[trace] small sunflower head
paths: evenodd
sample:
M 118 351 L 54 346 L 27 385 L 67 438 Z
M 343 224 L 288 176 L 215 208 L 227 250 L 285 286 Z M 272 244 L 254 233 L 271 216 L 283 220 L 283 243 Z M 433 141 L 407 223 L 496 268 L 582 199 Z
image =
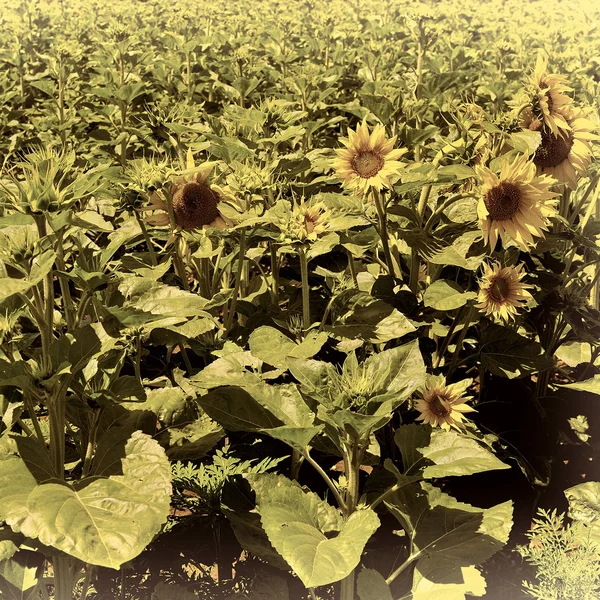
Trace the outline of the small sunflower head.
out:
M 464 394 L 473 381 L 469 379 L 453 384 L 447 385 L 444 376 L 428 376 L 425 386 L 421 389 L 420 398 L 414 403 L 414 407 L 421 413 L 417 420 L 427 424 L 447 430 L 451 428 L 460 429 L 464 422 L 464 413 L 476 411 L 465 403 L 472 398 Z
M 5 263 L 10 264 L 18 265 L 28 270 L 32 260 L 38 253 L 39 241 L 37 229 L 35 225 L 26 225 L 24 226 L 10 226 L 0 230 L 0 257 Z
M 477 307 L 486 315 L 507 322 L 515 318 L 519 309 L 533 296 L 526 290 L 532 286 L 521 282 L 526 273 L 522 265 L 515 267 L 510 266 L 502 267 L 498 262 L 491 265 L 484 263 L 484 274 L 480 282 L 480 288 Z

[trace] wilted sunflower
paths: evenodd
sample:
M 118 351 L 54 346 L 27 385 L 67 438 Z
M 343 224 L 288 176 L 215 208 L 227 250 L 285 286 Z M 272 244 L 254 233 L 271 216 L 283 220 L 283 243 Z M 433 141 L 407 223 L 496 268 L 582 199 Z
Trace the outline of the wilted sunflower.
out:
M 378 124 L 370 135 L 366 123 L 362 123 L 357 128 L 356 132 L 348 129 L 348 138 L 340 141 L 347 147 L 335 150 L 338 156 L 333 163 L 337 176 L 343 180 L 344 185 L 363 193 L 370 187 L 379 190 L 383 187 L 391 187 L 388 177 L 396 172 L 401 166 L 398 160 L 406 151 L 406 149 L 394 149 L 396 137 L 387 140 L 384 127 Z
M 572 189 L 576 189 L 578 177 L 587 169 L 592 159 L 592 149 L 589 141 L 600 139 L 600 137 L 592 133 L 596 127 L 583 110 L 573 107 L 564 110 L 564 117 L 569 126 L 569 130 L 562 130 L 557 135 L 545 129 L 541 129 L 542 141 L 535 154 L 533 161 L 538 168 L 538 173 L 547 173 L 566 184 Z M 540 130 L 540 123 L 534 120 L 523 124 L 529 129 Z
M 518 311 L 532 295 L 527 290 L 531 285 L 522 283 L 521 279 L 526 275 L 522 264 L 517 267 L 508 266 L 503 268 L 497 261 L 494 265 L 483 264 L 484 274 L 480 282 L 480 289 L 478 297 L 479 302 L 476 306 L 487 316 L 497 317 L 507 322 L 516 316 Z
M 176 227 L 182 230 L 189 230 L 207 227 L 225 228 L 229 226 L 228 222 L 219 210 L 219 204 L 226 196 L 226 192 L 218 186 L 208 184 L 207 180 L 213 165 L 207 165 L 193 174 L 180 178 L 171 185 L 167 192 L 171 199 L 173 212 L 173 216 Z M 154 225 L 168 225 L 170 221 L 168 207 L 159 194 L 155 193 L 151 195 L 150 204 L 143 210 L 161 211 L 157 214 L 147 217 L 146 221 Z
M 564 93 L 573 90 L 565 85 L 566 78 L 560 75 L 547 73 L 547 60 L 540 55 L 537 61 L 535 69 L 530 81 L 535 95 L 534 104 L 534 113 L 541 121 L 547 125 L 553 135 L 558 135 L 562 131 L 570 131 L 570 125 L 562 112 L 571 105 L 572 99 Z
M 556 192 L 550 191 L 555 179 L 545 175 L 536 175 L 536 167 L 523 156 L 510 163 L 506 162 L 503 166 L 499 176 L 486 167 L 477 166 L 476 171 L 482 183 L 481 194 L 477 209 L 485 243 L 489 243 L 493 252 L 499 237 L 504 242 L 507 233 L 523 251 L 527 251 L 528 244 L 534 244 L 534 236 L 544 238 L 544 230 L 548 230 L 548 218 L 556 214 L 555 203 Z
M 471 383 L 472 379 L 467 379 L 454 384 L 447 385 L 444 376 L 428 376 L 425 386 L 422 390 L 422 397 L 415 402 L 414 406 L 421 414 L 416 420 L 434 426 L 438 426 L 448 431 L 452 427 L 459 429 L 464 420 L 463 413 L 476 412 L 474 408 L 465 403 L 472 398 L 464 395 Z

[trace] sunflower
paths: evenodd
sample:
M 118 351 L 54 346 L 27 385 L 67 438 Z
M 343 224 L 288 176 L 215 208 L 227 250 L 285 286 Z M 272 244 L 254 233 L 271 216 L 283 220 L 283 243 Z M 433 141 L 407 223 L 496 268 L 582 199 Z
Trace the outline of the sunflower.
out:
M 499 237 L 504 242 L 507 233 L 522 250 L 527 251 L 529 244 L 534 244 L 534 236 L 544 238 L 544 230 L 548 230 L 548 218 L 556 214 L 555 206 L 557 193 L 550 190 L 555 180 L 547 175 L 536 175 L 536 166 L 524 157 L 514 159 L 513 163 L 505 162 L 499 176 L 486 167 L 477 166 L 476 171 L 482 183 L 481 194 L 477 209 L 485 243 L 489 243 L 493 252 Z
M 213 165 L 206 165 L 198 170 L 192 175 L 188 175 L 178 179 L 167 188 L 167 195 L 171 199 L 174 223 L 177 228 L 183 230 L 190 230 L 209 227 L 226 228 L 231 223 L 220 213 L 219 204 L 227 195 L 223 189 L 215 185 L 209 185 L 207 181 Z M 150 204 L 143 210 L 148 211 L 159 211 L 159 213 L 146 217 L 146 221 L 154 225 L 162 226 L 170 224 L 169 210 L 165 201 L 155 192 L 151 195 Z
M 538 169 L 538 173 L 548 173 L 559 181 L 568 185 L 571 189 L 575 189 L 577 185 L 577 180 L 590 164 L 592 159 L 591 141 L 600 139 L 600 137 L 592 133 L 596 127 L 583 110 L 573 107 L 564 110 L 563 115 L 570 128 L 555 134 L 542 127 L 539 121 L 525 118 L 524 124 L 526 128 L 540 131 L 542 138 L 533 160 Z
M 414 406 L 421 414 L 416 420 L 434 426 L 438 426 L 448 431 L 452 427 L 459 429 L 465 418 L 463 413 L 476 412 L 474 408 L 465 403 L 472 398 L 464 395 L 471 383 L 472 379 L 466 379 L 454 384 L 447 385 L 444 376 L 428 376 L 426 384 L 421 393 L 422 397 L 415 402 Z
M 484 274 L 480 282 L 480 289 L 478 297 L 479 302 L 476 306 L 488 316 L 498 317 L 506 322 L 515 317 L 518 311 L 532 295 L 526 290 L 531 286 L 520 281 L 526 275 L 522 264 L 517 267 L 508 266 L 503 268 L 497 261 L 494 265 L 483 264 Z
M 550 130 L 553 135 L 559 135 L 563 131 L 570 131 L 570 125 L 562 112 L 571 106 L 572 99 L 564 93 L 573 90 L 565 85 L 566 78 L 560 75 L 547 73 L 547 61 L 541 54 L 538 58 L 534 72 L 530 80 L 534 93 L 534 113 Z
M 364 122 L 355 131 L 348 130 L 348 138 L 340 141 L 347 147 L 336 150 L 338 158 L 333 163 L 337 176 L 341 178 L 345 186 L 363 193 L 370 187 L 380 190 L 384 187 L 391 187 L 388 177 L 396 172 L 401 165 L 398 159 L 405 153 L 407 149 L 394 149 L 395 137 L 391 139 L 386 138 L 384 127 L 378 124 L 370 135 L 367 126 Z

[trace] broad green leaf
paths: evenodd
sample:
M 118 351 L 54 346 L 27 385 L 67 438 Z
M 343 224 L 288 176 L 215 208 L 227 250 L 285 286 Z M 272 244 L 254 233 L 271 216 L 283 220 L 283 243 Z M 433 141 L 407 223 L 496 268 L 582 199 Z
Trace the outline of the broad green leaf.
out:
M 591 345 L 587 342 L 573 342 L 561 345 L 555 353 L 558 358 L 564 362 L 570 367 L 575 367 L 583 363 L 587 363 L 591 361 Z
M 492 470 L 510 468 L 510 466 L 502 462 L 491 452 L 472 439 L 468 438 L 453 431 L 446 431 L 439 429 L 432 429 L 429 444 L 418 450 L 426 460 L 433 462 L 433 465 L 426 466 L 423 472 L 423 477 L 427 479 L 439 477 L 466 475 Z
M 211 316 L 204 309 L 208 301 L 196 294 L 182 290 L 178 288 L 157 282 L 150 278 L 124 275 L 119 285 L 119 290 L 128 301 L 130 306 L 143 311 L 164 316 L 190 317 L 199 316 Z
M 446 577 L 438 578 L 433 581 L 428 578 L 430 569 L 427 562 L 416 566 L 412 591 L 412 600 L 466 600 L 466 594 L 479 597 L 484 595 L 486 591 L 486 581 L 476 567 L 471 566 L 449 571 Z M 439 577 L 437 573 L 431 577 Z
M 164 442 L 168 458 L 172 460 L 198 459 L 203 457 L 207 453 L 224 437 L 225 433 L 221 426 L 210 419 L 207 415 L 203 415 L 198 419 L 193 422 L 188 424 L 181 428 L 171 427 L 165 430 L 166 436 Z M 157 438 L 162 445 L 163 440 L 160 434 Z
M 0 278 L 0 302 L 5 300 L 16 294 L 23 293 L 35 285 L 26 280 L 10 278 Z
M 510 378 L 518 377 L 552 368 L 554 361 L 544 353 L 543 348 L 536 342 L 522 336 L 512 329 L 499 325 L 494 324 L 485 329 L 480 340 L 480 357 L 483 366 L 495 375 Z
M 571 519 L 590 525 L 600 531 L 600 482 L 590 481 L 568 488 L 564 493 L 569 504 L 569 509 L 568 514 Z
M 278 427 L 284 424 L 281 420 L 275 417 L 270 411 L 265 409 L 250 393 L 241 387 L 233 386 L 226 386 L 209 392 L 205 395 L 197 398 L 198 402 L 210 417 L 230 431 L 254 431 Z
M 14 532 L 7 526 L 0 525 L 0 562 L 10 559 L 16 553 L 19 551 L 19 547 L 23 539 L 22 535 Z
M 165 521 L 169 512 L 171 491 L 169 462 L 158 443 L 145 434 L 136 431 L 125 446 L 119 473 L 106 478 L 91 477 L 73 484 L 51 479 L 39 484 L 25 461 L 14 454 L 17 445 L 15 439 L 11 438 L 12 444 L 0 454 L 0 480 L 5 477 L 10 478 L 11 484 L 0 487 L 0 517 L 16 531 L 20 531 L 28 537 L 39 539 L 43 544 L 54 547 L 87 563 L 117 569 L 124 563 L 136 557 L 149 543 Z M 25 500 L 20 508 L 14 507 L 17 497 Z
M 479 564 L 494 554 L 507 542 L 512 524 L 512 502 L 508 501 L 488 509 L 480 509 L 458 501 L 427 483 L 423 482 L 404 487 L 389 496 L 385 502 L 387 507 L 403 526 L 411 538 L 414 552 L 418 552 L 417 570 L 427 574 L 427 578 L 433 581 L 461 581 L 461 568 Z M 420 580 L 415 574 L 415 585 Z
M 592 378 L 579 382 L 568 384 L 562 384 L 558 386 L 560 387 L 570 389 L 577 391 L 592 393 L 600 396 L 600 374 L 595 374 Z
M 476 240 L 481 238 L 480 232 L 467 232 L 458 238 L 449 246 L 428 258 L 429 262 L 442 265 L 452 265 L 461 267 L 472 271 L 477 269 L 483 260 L 484 254 L 477 254 L 472 256 L 468 256 L 470 248 Z M 473 219 L 477 218 L 476 211 L 473 215 Z
M 514 149 L 527 155 L 533 155 L 542 142 L 542 137 L 540 131 L 523 130 L 518 132 L 510 134 L 508 139 L 509 143 Z
M 423 297 L 423 301 L 425 306 L 433 308 L 439 311 L 446 311 L 453 310 L 465 305 L 468 301 L 477 297 L 476 292 L 465 292 L 458 286 L 452 282 L 444 280 L 437 280 L 427 288 Z
M 248 384 L 261 383 L 261 378 L 254 371 L 260 368 L 261 364 L 261 360 L 252 355 L 251 352 L 236 351 L 225 355 L 210 364 L 201 371 L 189 379 L 189 384 L 205 389 L 210 389 L 222 386 L 243 386 Z
M 404 472 L 406 474 L 421 470 L 429 463 L 424 459 L 420 449 L 425 447 L 430 443 L 432 428 L 429 426 L 413 423 L 414 424 L 402 425 L 397 429 L 394 436 L 394 440 L 401 453 Z
M 0 561 L 0 597 L 4 600 L 36 600 L 40 598 L 43 570 L 44 556 L 38 553 L 25 550 L 21 550 L 10 559 Z
M 187 394 L 179 387 L 167 387 L 165 388 L 158 388 L 146 391 L 146 402 L 124 402 L 121 405 L 128 410 L 142 410 L 151 411 L 156 414 L 157 418 L 163 427 L 168 427 L 188 422 L 195 420 L 197 413 L 197 408 L 193 402 L 187 398 Z
M 338 511 L 311 492 L 304 492 L 297 483 L 278 475 L 263 474 L 247 476 L 256 494 L 257 507 L 262 524 L 272 545 L 287 562 L 306 587 L 315 587 L 339 581 L 348 575 L 359 563 L 365 544 L 379 525 L 379 519 L 371 509 L 360 510 L 354 513 L 343 523 Z M 333 537 L 324 534 L 338 531 L 338 535 Z
M 359 600 L 393 600 L 390 588 L 385 579 L 379 572 L 373 569 L 364 569 L 358 574 L 357 581 L 357 591 Z
M 250 335 L 249 342 L 250 350 L 253 356 L 268 364 L 281 369 L 286 369 L 286 361 L 288 357 L 306 358 L 310 358 L 316 354 L 321 348 L 328 338 L 327 334 L 323 332 L 319 333 L 310 332 L 302 343 L 298 344 L 273 327 L 264 326 L 257 329 Z
M 294 448 L 301 450 L 307 447 L 315 436 L 322 432 L 322 426 L 316 427 L 294 427 L 282 426 L 280 427 L 260 430 L 260 432 L 282 441 Z

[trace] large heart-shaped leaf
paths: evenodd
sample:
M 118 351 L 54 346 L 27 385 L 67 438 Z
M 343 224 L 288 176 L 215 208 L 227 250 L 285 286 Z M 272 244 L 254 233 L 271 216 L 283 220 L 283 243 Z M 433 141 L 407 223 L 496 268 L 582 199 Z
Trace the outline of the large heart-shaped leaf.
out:
M 146 434 L 135 432 L 124 446 L 124 451 L 120 466 L 120 473 L 106 477 L 90 477 L 72 485 L 52 478 L 50 474 L 34 468 L 31 461 L 32 455 L 19 439 L 14 437 L 4 444 L 0 456 L 0 481 L 11 482 L 0 487 L 0 517 L 13 529 L 88 563 L 116 569 L 139 554 L 149 543 L 165 521 L 169 512 L 171 491 L 169 462 L 162 448 Z M 16 452 L 27 455 L 22 459 Z
M 21 550 L 10 559 L 0 561 L 0 597 L 3 600 L 36 600 L 40 598 L 42 568 L 44 561 L 43 555 L 36 552 L 32 552 L 27 550 Z
M 360 510 L 354 513 L 344 522 L 336 509 L 325 502 L 312 492 L 304 492 L 298 484 L 282 476 L 269 474 L 247 476 L 256 494 L 257 507 L 263 527 L 272 545 L 287 562 L 306 587 L 315 587 L 329 584 L 344 579 L 358 564 L 365 545 L 379 525 L 379 519 L 371 509 Z M 337 532 L 337 536 L 331 537 L 332 532 Z

